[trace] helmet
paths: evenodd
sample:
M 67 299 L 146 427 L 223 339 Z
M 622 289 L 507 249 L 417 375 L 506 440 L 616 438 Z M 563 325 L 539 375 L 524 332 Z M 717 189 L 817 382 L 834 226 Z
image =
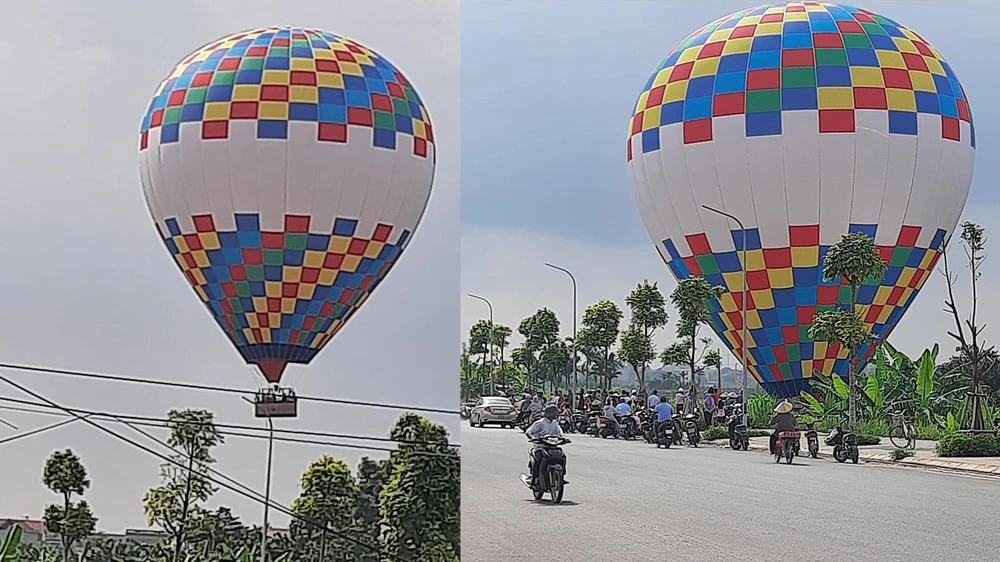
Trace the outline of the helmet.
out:
M 551 405 L 546 406 L 543 413 L 545 418 L 551 421 L 557 418 L 559 413 L 558 407 L 550 404 Z

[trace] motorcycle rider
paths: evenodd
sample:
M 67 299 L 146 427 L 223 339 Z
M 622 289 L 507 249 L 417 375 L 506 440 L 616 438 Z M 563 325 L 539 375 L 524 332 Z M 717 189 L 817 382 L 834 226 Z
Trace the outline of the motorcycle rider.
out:
M 617 413 L 616 407 L 612 405 L 612 399 L 609 397 L 603 411 L 603 415 L 607 420 L 607 425 L 614 435 L 618 434 L 620 428 L 616 417 Z
M 518 408 L 518 415 L 515 424 L 521 424 L 529 414 L 531 405 L 531 396 L 527 393 L 523 393 L 522 399 L 519 403 Z
M 531 415 L 531 419 L 533 420 L 542 413 L 545 406 L 545 401 L 543 395 L 540 390 L 532 400 L 530 408 Z
M 666 394 L 660 397 L 660 401 L 654 408 L 656 415 L 656 427 L 655 431 L 658 438 L 665 425 L 663 424 L 673 423 L 673 408 L 670 404 Z
M 557 418 L 559 414 L 558 406 L 550 405 L 544 408 L 544 417 L 534 422 L 525 432 L 527 439 L 536 439 L 550 436 L 563 437 L 563 433 L 558 423 Z M 531 451 L 532 459 L 532 465 L 531 484 L 532 488 L 536 488 L 538 479 L 542 457 L 542 446 L 533 443 Z
M 781 432 L 792 431 L 796 431 L 796 416 L 792 413 L 793 409 L 792 404 L 786 399 L 777 405 L 775 409 L 775 415 L 770 422 L 775 428 L 770 437 L 770 445 L 769 449 L 771 454 L 775 454 L 776 444 L 778 437 Z

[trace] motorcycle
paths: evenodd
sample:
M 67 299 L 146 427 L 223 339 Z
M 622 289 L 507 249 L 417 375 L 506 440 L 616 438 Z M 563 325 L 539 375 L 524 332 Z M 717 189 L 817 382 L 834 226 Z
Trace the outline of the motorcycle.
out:
M 471 410 L 468 404 L 462 404 L 460 412 L 460 419 L 464 420 L 469 419 L 471 414 Z
M 588 417 L 586 413 L 578 411 L 572 413 L 572 423 L 575 432 L 582 434 L 587 433 L 589 425 Z
M 531 440 L 531 442 L 541 446 L 542 456 L 537 485 L 532 486 L 530 474 L 533 470 L 534 457 L 529 453 L 528 474 L 521 474 L 521 481 L 531 489 L 535 500 L 541 500 L 546 493 L 550 494 L 551 499 L 553 503 L 559 503 L 563 500 L 564 487 L 567 483 L 564 478 L 566 461 L 562 446 L 572 442 L 564 437 L 547 436 Z
M 659 429 L 656 442 L 658 450 L 662 446 L 669 449 L 674 442 L 674 428 L 672 422 L 664 422 Z M 654 419 L 653 423 L 656 423 Z
M 543 414 L 537 414 L 533 416 L 528 414 L 522 421 L 519 427 L 522 432 L 526 431 L 534 422 L 538 420 L 543 418 Z
M 819 450 L 819 446 L 818 433 L 813 429 L 811 429 L 806 432 L 807 446 L 808 452 L 810 457 L 814 459 L 818 459 Z
M 560 414 L 558 420 L 561 430 L 565 433 L 570 433 L 574 431 L 574 428 L 570 417 L 564 414 Z
M 844 433 L 840 426 L 836 426 L 824 442 L 829 446 L 833 446 L 833 457 L 837 462 L 842 463 L 849 459 L 856 465 L 859 460 L 859 452 L 856 434 L 849 432 Z
M 618 420 L 622 438 L 626 440 L 633 440 L 640 434 L 637 421 L 633 415 L 627 415 Z
M 675 412 L 672 417 L 673 441 L 674 445 L 681 445 L 683 441 L 684 430 L 682 418 L 680 413 Z
M 776 464 L 784 457 L 786 464 L 791 464 L 795 456 L 798 456 L 800 444 L 800 433 L 797 431 L 784 431 L 779 433 L 773 453 Z
M 590 412 L 588 415 L 588 427 L 586 433 L 594 437 L 598 437 L 600 433 L 602 415 L 596 412 Z
M 640 411 L 638 415 L 640 420 L 639 425 L 639 430 L 646 442 L 651 444 L 656 442 L 658 438 L 655 432 L 656 425 L 655 418 L 656 420 L 655 414 L 648 411 Z
M 684 430 L 685 435 L 687 438 L 689 446 L 697 447 L 700 441 L 700 434 L 698 426 L 698 414 L 695 412 L 691 412 L 683 416 Z
M 617 430 L 613 429 L 607 417 L 602 415 L 599 419 L 599 426 L 598 435 L 602 438 L 612 437 L 616 439 L 620 436 L 621 426 L 619 425 Z
M 742 414 L 737 412 L 732 415 L 728 423 L 729 440 L 730 448 L 737 451 L 747 451 L 749 446 L 749 433 L 747 427 L 742 420 Z

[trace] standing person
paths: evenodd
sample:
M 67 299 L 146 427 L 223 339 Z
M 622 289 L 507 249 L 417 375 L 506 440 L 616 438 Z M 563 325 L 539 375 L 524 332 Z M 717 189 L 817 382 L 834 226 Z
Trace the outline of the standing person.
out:
M 531 417 L 532 423 L 537 416 L 541 415 L 545 405 L 543 394 L 539 391 L 532 401 L 530 409 L 532 418 Z
M 684 407 L 685 395 L 683 389 L 679 387 L 675 395 L 675 402 L 674 406 L 678 413 L 683 412 Z
M 651 409 L 655 408 L 660 402 L 660 398 L 658 395 L 658 390 L 654 389 L 647 399 L 647 407 Z
M 557 406 L 560 412 L 564 411 L 566 404 L 566 399 L 561 390 L 557 394 Z
M 703 412 L 706 428 L 711 426 L 712 420 L 716 405 L 715 396 L 713 387 L 709 387 L 705 394 L 703 402 Z
M 695 401 L 697 393 L 697 387 L 693 384 L 690 389 L 684 396 L 684 410 L 685 414 L 690 413 L 695 411 Z

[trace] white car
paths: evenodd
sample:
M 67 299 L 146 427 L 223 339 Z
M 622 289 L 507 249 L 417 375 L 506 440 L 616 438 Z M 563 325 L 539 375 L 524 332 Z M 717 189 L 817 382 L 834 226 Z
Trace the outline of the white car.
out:
M 507 397 L 483 397 L 478 400 L 470 413 L 469 420 L 471 426 L 485 427 L 486 424 L 493 424 L 505 427 L 513 428 L 517 415 L 517 410 Z

